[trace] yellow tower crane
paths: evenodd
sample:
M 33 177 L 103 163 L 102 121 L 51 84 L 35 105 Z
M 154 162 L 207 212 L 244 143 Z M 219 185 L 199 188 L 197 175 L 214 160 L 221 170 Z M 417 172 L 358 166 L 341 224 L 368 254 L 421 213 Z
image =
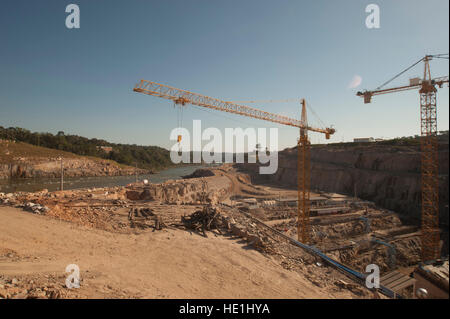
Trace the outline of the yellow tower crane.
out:
M 305 100 L 301 100 L 302 108 L 302 115 L 301 120 L 294 119 L 277 114 L 267 112 L 251 107 L 228 101 L 224 101 L 214 98 L 187 91 L 150 81 L 142 80 L 132 89 L 136 92 L 172 100 L 175 104 L 183 106 L 189 104 L 240 115 L 289 126 L 300 128 L 300 138 L 298 141 L 298 174 L 297 178 L 298 186 L 298 240 L 304 243 L 309 243 L 310 233 L 309 225 L 310 197 L 310 158 L 309 153 L 310 144 L 308 140 L 307 132 L 311 131 L 325 134 L 326 139 L 329 139 L 331 135 L 335 133 L 335 129 L 331 128 L 320 129 L 308 126 L 306 115 L 306 104 Z
M 429 61 L 434 58 L 439 58 L 448 59 L 448 54 L 440 54 L 436 55 L 427 55 L 374 90 L 370 91 L 357 92 L 357 95 L 364 98 L 364 103 L 370 103 L 372 96 L 408 90 L 419 89 L 420 99 L 421 143 L 421 179 L 422 197 L 421 201 L 422 223 L 421 230 L 422 234 L 422 261 L 434 260 L 440 258 L 439 209 L 438 186 L 439 182 L 438 175 L 438 149 L 437 126 L 437 114 L 436 97 L 437 87 L 441 88 L 444 84 L 449 82 L 448 76 L 441 77 L 432 79 Z M 383 87 L 421 62 L 424 62 L 424 72 L 423 79 L 417 78 L 411 79 L 409 85 L 384 89 Z

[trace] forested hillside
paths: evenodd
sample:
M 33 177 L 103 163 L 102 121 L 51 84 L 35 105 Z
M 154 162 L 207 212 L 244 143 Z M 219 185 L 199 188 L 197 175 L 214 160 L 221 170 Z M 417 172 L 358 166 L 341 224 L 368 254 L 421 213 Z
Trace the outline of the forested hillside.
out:
M 13 140 L 28 143 L 33 145 L 45 147 L 73 153 L 85 156 L 91 156 L 113 160 L 119 163 L 134 166 L 137 164 L 139 168 L 159 170 L 173 165 L 170 159 L 169 151 L 163 148 L 155 146 L 144 146 L 124 144 L 117 144 L 94 138 L 90 139 L 85 137 L 74 135 L 65 135 L 62 131 L 57 134 L 32 132 L 22 128 L 4 128 L 0 126 L 0 139 Z

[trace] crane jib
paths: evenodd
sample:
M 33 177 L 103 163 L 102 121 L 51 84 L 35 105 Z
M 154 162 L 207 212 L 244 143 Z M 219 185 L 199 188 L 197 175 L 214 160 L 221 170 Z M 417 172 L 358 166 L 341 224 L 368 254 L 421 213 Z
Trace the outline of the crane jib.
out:
M 322 129 L 306 126 L 299 120 L 276 114 L 271 113 L 247 106 L 221 100 L 165 85 L 148 81 L 142 80 L 135 86 L 134 91 L 171 100 L 180 105 L 190 104 L 245 116 L 272 122 L 284 125 L 301 128 L 307 130 L 326 134 L 327 138 L 335 132 L 335 130 L 331 128 Z

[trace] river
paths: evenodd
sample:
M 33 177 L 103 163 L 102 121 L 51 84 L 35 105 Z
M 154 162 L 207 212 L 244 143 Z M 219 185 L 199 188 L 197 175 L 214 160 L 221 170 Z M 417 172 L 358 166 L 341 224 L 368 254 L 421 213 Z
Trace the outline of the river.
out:
M 22 179 L 0 180 L 0 192 L 7 193 L 21 191 L 32 192 L 47 189 L 50 191 L 55 191 L 60 189 L 60 178 L 32 178 L 30 179 Z M 96 177 L 84 177 L 64 178 L 64 189 L 66 190 L 73 189 L 103 187 L 123 186 L 136 181 L 136 176 L 118 176 Z M 192 174 L 195 170 L 206 167 L 204 165 L 200 165 L 196 166 L 188 166 L 171 168 L 152 174 L 139 175 L 137 179 L 141 181 L 146 179 L 151 183 L 161 183 L 171 179 L 178 179 L 186 175 Z

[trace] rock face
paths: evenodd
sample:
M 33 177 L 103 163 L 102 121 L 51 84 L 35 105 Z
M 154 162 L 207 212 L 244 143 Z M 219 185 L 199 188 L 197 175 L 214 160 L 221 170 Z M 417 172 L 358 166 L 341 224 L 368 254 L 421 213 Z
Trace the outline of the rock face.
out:
M 10 164 L 0 164 L 0 179 L 15 178 L 51 178 L 60 176 L 61 166 L 60 161 L 56 159 L 43 158 L 39 159 L 32 159 L 20 158 Z M 100 176 L 110 176 L 131 175 L 135 174 L 135 169 L 131 167 L 120 166 L 116 163 L 107 160 L 84 158 L 68 158 L 63 161 L 64 169 L 64 176 L 69 177 Z M 139 170 L 139 173 L 149 173 L 145 170 Z
M 220 202 L 223 197 L 231 190 L 231 182 L 227 177 L 219 176 L 211 176 L 213 177 L 199 178 L 193 178 L 185 180 L 168 181 L 161 184 L 152 184 L 142 187 L 136 187 L 132 189 L 128 189 L 126 193 L 126 197 L 131 200 L 146 200 L 159 201 L 170 204 L 196 204 L 205 203 L 205 202 L 214 204 Z
M 334 146 L 312 147 L 311 152 L 311 189 L 354 195 L 360 198 L 372 201 L 378 205 L 416 219 L 420 219 L 421 205 L 421 161 L 418 147 L 376 145 L 364 146 Z M 254 177 L 261 178 L 268 178 L 271 182 L 275 182 L 292 187 L 296 187 L 297 181 L 297 154 L 296 149 L 289 149 L 279 153 L 279 168 L 274 175 L 257 176 L 258 168 L 255 164 L 244 164 L 243 168 L 252 172 Z M 449 177 L 449 154 L 448 143 L 440 145 L 439 154 L 439 185 L 440 221 L 448 226 Z

